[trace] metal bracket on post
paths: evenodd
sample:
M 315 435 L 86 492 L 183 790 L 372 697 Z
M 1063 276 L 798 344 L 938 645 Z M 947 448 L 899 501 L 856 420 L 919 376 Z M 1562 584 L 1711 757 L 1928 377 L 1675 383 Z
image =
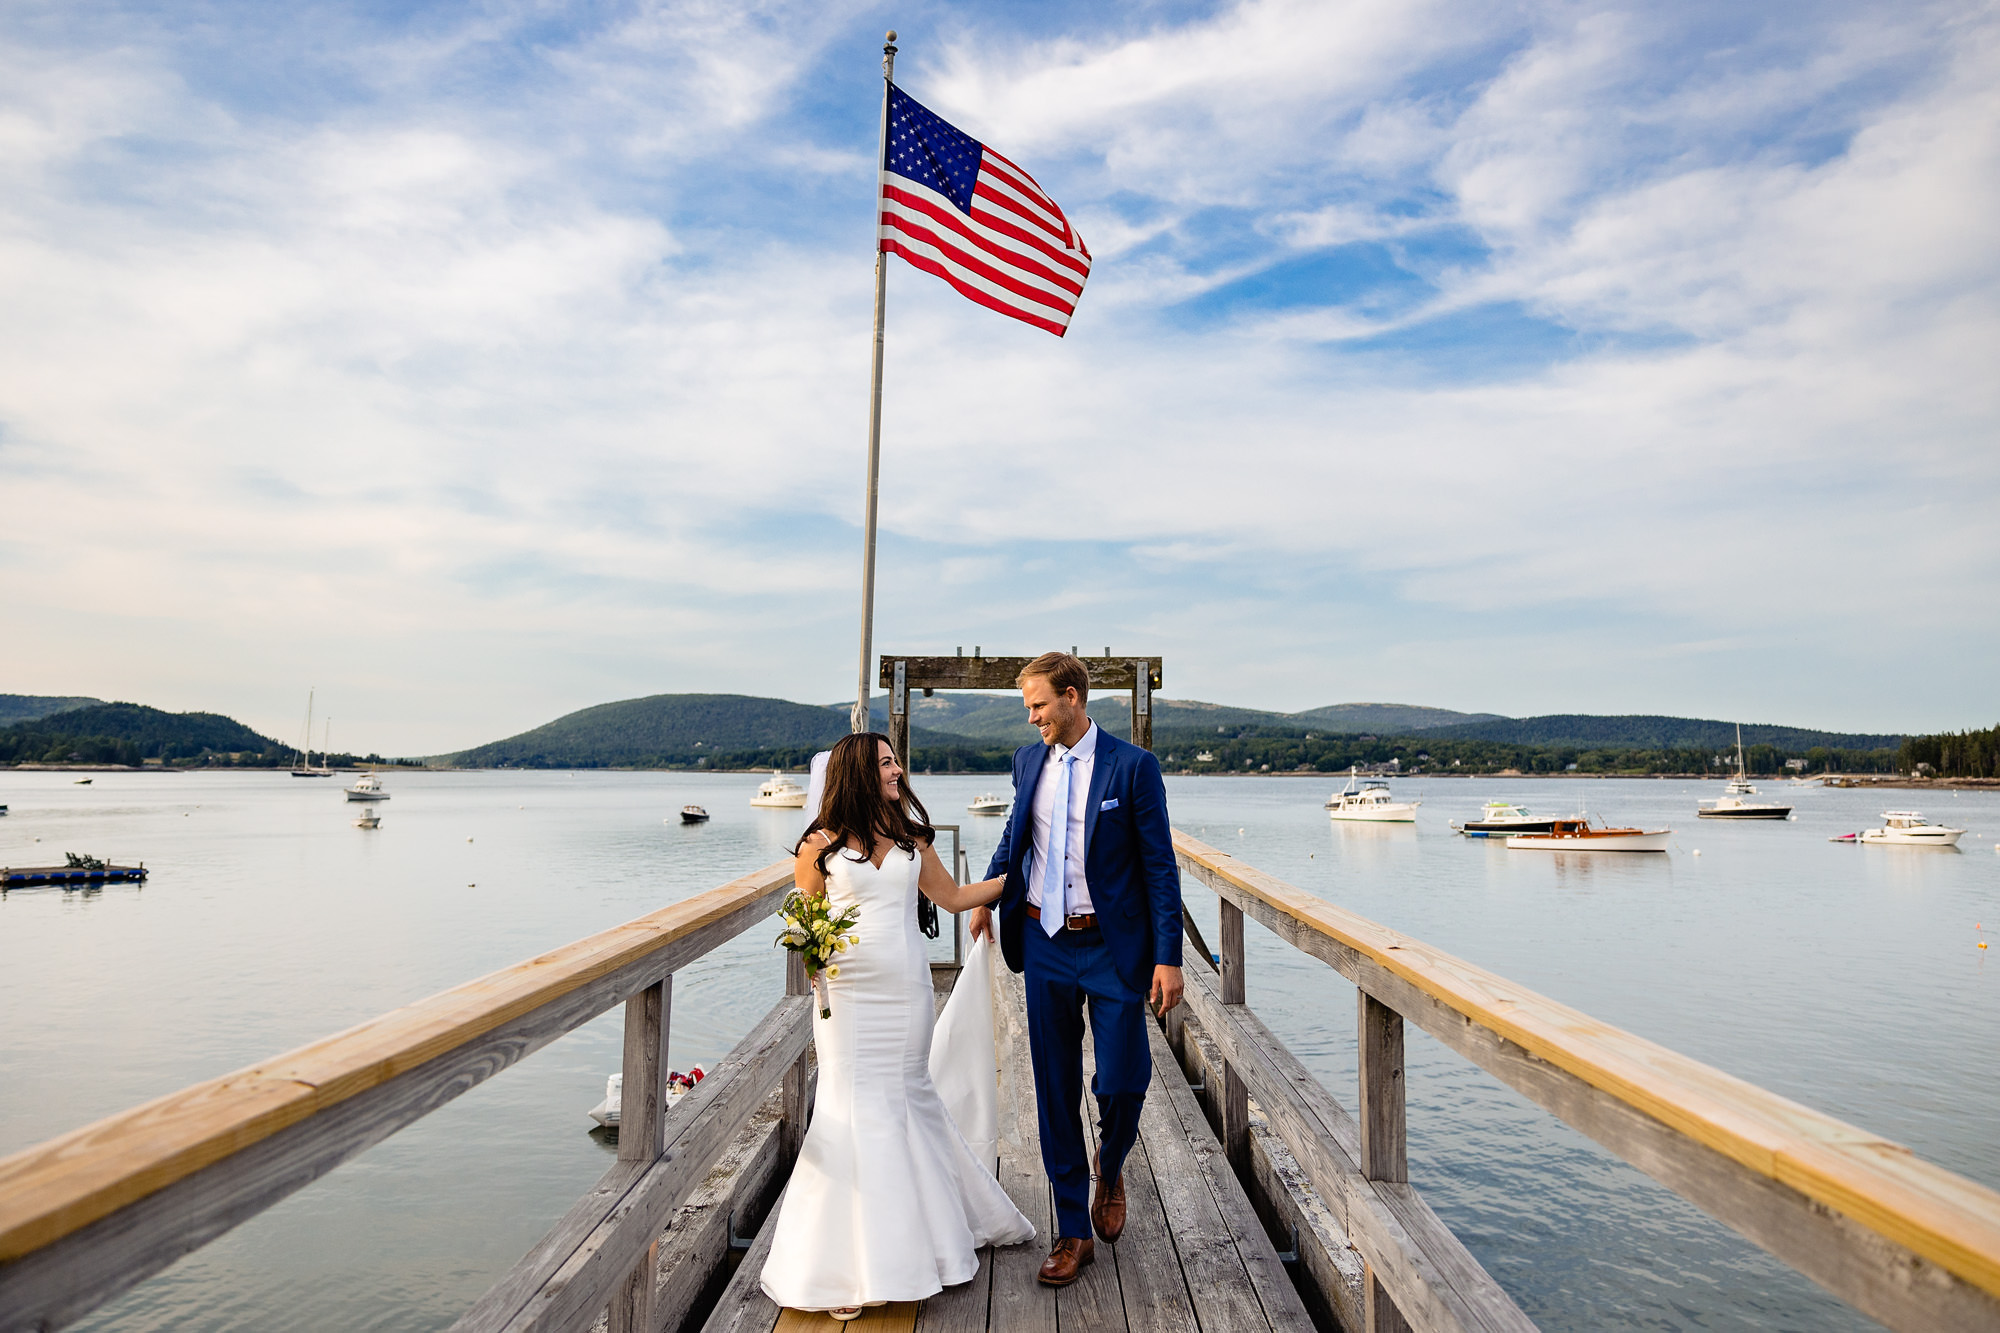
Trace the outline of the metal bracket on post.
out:
M 891 708 L 892 714 L 903 715 L 907 714 L 907 661 L 899 659 L 894 664 L 894 673 Z
M 1133 659 L 1134 681 L 1131 702 L 1131 738 L 1134 745 L 1150 751 L 1152 747 L 1151 681 L 1151 665 L 1146 659 Z
M 727 1217 L 727 1243 L 730 1250 L 749 1251 L 754 1245 L 754 1237 L 742 1237 L 738 1235 L 734 1218 L 734 1211 L 732 1208 Z M 1296 1231 L 1294 1231 L 1294 1249 L 1296 1249 Z

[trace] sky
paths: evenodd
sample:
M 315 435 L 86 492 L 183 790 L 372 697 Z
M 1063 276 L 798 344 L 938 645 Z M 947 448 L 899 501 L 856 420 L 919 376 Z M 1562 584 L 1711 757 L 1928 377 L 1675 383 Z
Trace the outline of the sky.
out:
M 2000 699 L 2000 9 L 1989 3 L 1646 4 L 1408 0 L 968 4 L 729 3 L 0 0 L 0 692 L 86 695 L 226 713 L 289 740 L 312 687 L 339 749 L 415 755 L 486 742 L 593 703 L 660 692 L 743 692 L 820 703 L 852 698 L 857 665 L 881 32 L 899 29 L 898 84 L 1035 175 L 1082 233 L 1096 264 L 1066 339 L 1002 318 L 894 258 L 888 275 L 877 647 L 907 653 L 1082 647 L 1165 657 L 1166 695 L 1290 711 L 1361 699 L 1504 713 L 1665 713 L 1889 733 L 1993 725 Z

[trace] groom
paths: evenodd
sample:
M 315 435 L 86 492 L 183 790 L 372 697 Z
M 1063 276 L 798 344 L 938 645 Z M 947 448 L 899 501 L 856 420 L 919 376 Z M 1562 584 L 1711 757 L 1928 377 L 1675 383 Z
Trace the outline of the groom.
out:
M 1027 1015 L 1037 1091 L 1042 1157 L 1056 1199 L 1056 1240 L 1037 1277 L 1050 1287 L 1070 1285 L 1095 1258 L 1091 1231 L 1115 1243 L 1126 1224 L 1122 1164 L 1138 1136 L 1141 1107 L 1151 1074 L 1147 1005 L 1163 1014 L 1181 1001 L 1182 904 L 1160 769 L 1153 754 L 1101 731 L 1086 713 L 1089 679 L 1084 663 L 1068 653 L 1050 652 L 1029 663 L 1016 681 L 1043 743 L 1025 746 L 1013 757 L 1014 804 L 986 878 L 1006 877 L 998 904 L 1000 948 L 1011 970 L 1025 973 Z M 1082 1092 L 1081 1055 L 1086 1003 L 1094 1041 L 1100 1157 L 1094 1172 L 1079 1114 Z M 980 908 L 970 923 L 975 936 L 993 930 L 987 909 Z

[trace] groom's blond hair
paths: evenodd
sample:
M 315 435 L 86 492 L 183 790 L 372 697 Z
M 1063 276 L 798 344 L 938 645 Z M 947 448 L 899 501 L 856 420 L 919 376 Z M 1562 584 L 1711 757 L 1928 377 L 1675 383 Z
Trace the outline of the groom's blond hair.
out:
M 1087 702 L 1089 690 L 1089 673 L 1084 663 L 1072 654 L 1055 651 L 1045 653 L 1029 662 L 1017 676 L 1017 687 L 1030 677 L 1041 677 L 1047 679 L 1052 689 L 1058 696 L 1067 690 L 1074 689 L 1081 704 Z

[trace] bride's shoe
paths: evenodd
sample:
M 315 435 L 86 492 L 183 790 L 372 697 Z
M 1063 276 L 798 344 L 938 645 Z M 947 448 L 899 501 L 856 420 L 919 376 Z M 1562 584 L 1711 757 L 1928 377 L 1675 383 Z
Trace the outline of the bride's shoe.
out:
M 843 1307 L 827 1311 L 828 1315 L 833 1319 L 844 1322 L 852 1321 L 860 1318 L 864 1311 L 863 1307 Z

